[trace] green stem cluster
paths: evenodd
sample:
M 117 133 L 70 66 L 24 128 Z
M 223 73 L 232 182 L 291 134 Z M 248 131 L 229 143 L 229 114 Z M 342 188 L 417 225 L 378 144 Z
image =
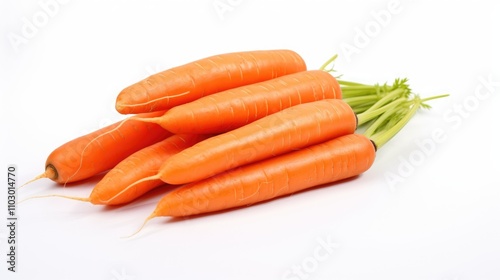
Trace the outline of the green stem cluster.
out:
M 371 139 L 375 144 L 379 148 L 386 144 L 391 139 L 404 127 L 420 108 L 430 108 L 430 106 L 424 102 L 431 100 L 448 96 L 448 94 L 433 96 L 428 98 L 422 99 L 417 94 L 413 94 L 412 99 L 397 103 L 398 102 L 392 102 L 387 105 L 388 109 L 383 114 L 379 115 L 369 127 L 365 130 L 364 135 Z
M 342 97 L 345 102 L 349 104 L 358 117 L 358 128 L 368 126 L 363 134 L 372 140 L 378 148 L 382 147 L 402 129 L 416 113 L 421 108 L 431 108 L 426 102 L 435 99 L 448 96 L 447 94 L 434 96 L 428 98 L 422 99 L 417 94 L 413 93 L 407 83 L 409 79 L 397 79 L 390 85 L 386 83 L 382 85 L 378 84 L 370 85 L 347 81 L 337 78 L 342 90 Z M 323 64 L 319 69 L 328 72 L 334 72 L 333 66 L 326 71 L 327 66 L 333 63 L 337 56 L 335 55 Z
M 363 113 L 369 109 L 372 108 L 376 104 L 385 104 L 389 101 L 395 100 L 401 97 L 408 97 L 411 91 L 407 83 L 407 79 L 397 79 L 391 84 L 386 83 L 382 85 L 378 84 L 370 85 L 355 83 L 349 81 L 339 80 L 338 81 L 341 86 L 343 100 L 350 105 L 357 114 Z

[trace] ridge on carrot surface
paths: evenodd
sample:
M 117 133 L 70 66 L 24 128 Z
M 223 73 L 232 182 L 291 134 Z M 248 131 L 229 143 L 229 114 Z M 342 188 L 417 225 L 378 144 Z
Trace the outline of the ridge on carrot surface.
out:
M 189 102 L 210 94 L 245 85 L 263 81 L 281 76 L 306 70 L 306 65 L 303 59 L 296 52 L 289 50 L 259 50 L 253 51 L 227 53 L 204 58 L 157 73 L 124 89 L 118 94 L 115 106 L 117 111 L 123 114 L 140 113 L 169 109 L 175 106 Z

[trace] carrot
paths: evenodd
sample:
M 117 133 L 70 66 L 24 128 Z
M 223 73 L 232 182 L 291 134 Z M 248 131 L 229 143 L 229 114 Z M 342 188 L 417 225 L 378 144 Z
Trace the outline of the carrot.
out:
M 309 188 L 358 175 L 369 169 L 375 160 L 375 147 L 367 137 L 359 134 L 349 134 L 293 152 L 252 164 L 197 182 L 189 184 L 174 190 L 163 197 L 159 202 L 155 210 L 147 219 L 160 216 L 185 216 L 211 212 L 248 205 L 293 193 Z
M 78 197 L 62 195 L 44 195 L 31 197 L 27 199 L 38 198 L 59 197 L 88 202 L 97 205 L 118 205 L 127 203 L 132 201 L 149 191 L 166 183 L 160 180 L 153 180 L 136 183 L 139 179 L 153 175 L 157 173 L 161 165 L 167 158 L 200 141 L 209 137 L 208 135 L 172 135 L 166 139 L 144 148 L 134 153 L 123 160 L 110 170 L 106 174 L 96 185 L 88 197 Z
M 305 61 L 296 53 L 289 50 L 260 50 L 256 51 L 239 52 L 222 54 L 201 59 L 157 73 L 122 90 L 117 97 L 115 106 L 117 111 L 123 114 L 141 113 L 168 109 L 197 99 L 201 97 L 221 91 L 274 78 L 288 74 L 306 70 Z
M 43 178 L 48 178 L 60 184 L 65 184 L 89 178 L 113 167 L 122 160 L 133 153 L 141 149 L 164 139 L 172 134 L 158 125 L 150 123 L 146 123 L 138 121 L 126 121 L 124 120 L 108 126 L 72 140 L 60 146 L 50 153 L 46 161 L 45 168 L 45 172 L 25 184 Z M 141 114 L 137 116 L 148 118 L 161 115 L 165 112 L 155 112 L 153 113 Z
M 216 93 L 173 108 L 167 111 L 163 116 L 159 117 L 140 120 L 153 122 L 174 133 L 184 133 L 205 134 L 226 132 L 244 125 L 271 114 L 296 105 L 326 99 L 340 99 L 342 95 L 339 84 L 333 76 L 326 72 L 319 70 L 311 70 L 290 74 L 262 82 L 239 87 Z
M 337 99 L 326 99 L 297 105 L 268 116 L 236 129 L 207 139 L 167 159 L 161 167 L 157 177 L 167 183 L 174 184 L 183 184 L 200 180 L 239 166 L 314 144 L 339 136 L 352 133 L 356 130 L 356 117 L 349 105 L 341 100 Z

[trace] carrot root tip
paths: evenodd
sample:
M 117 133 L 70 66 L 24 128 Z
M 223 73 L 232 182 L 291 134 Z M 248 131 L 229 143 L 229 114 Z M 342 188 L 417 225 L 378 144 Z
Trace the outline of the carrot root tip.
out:
M 49 194 L 51 195 L 46 195 L 32 196 L 24 199 L 18 202 L 17 204 L 21 204 L 23 202 L 27 201 L 27 200 L 43 198 L 56 197 L 74 200 L 86 202 L 90 202 L 90 199 L 87 197 L 79 197 L 62 195 L 54 194 Z
M 111 197 L 111 198 L 104 200 L 98 198 L 98 194 L 97 196 L 93 196 L 94 191 L 91 196 L 90 201 L 94 204 L 108 204 L 115 199 L 119 197 L 124 193 L 129 190 L 136 185 L 146 181 L 150 181 L 160 179 L 158 175 L 152 175 L 154 176 L 147 177 L 140 179 L 129 185 L 118 193 Z
M 156 217 L 156 212 L 154 212 L 148 216 L 144 221 L 142 225 L 134 232 L 131 234 L 127 236 L 123 236 L 122 238 L 127 239 L 125 238 L 130 238 L 136 235 L 140 232 L 142 231 L 142 230 L 148 222 L 152 219 Z
M 56 172 L 54 167 L 50 168 L 47 167 L 45 172 L 37 176 L 20 186 L 19 186 L 17 190 L 18 190 L 31 183 L 40 179 L 46 178 L 53 179 L 53 172 Z

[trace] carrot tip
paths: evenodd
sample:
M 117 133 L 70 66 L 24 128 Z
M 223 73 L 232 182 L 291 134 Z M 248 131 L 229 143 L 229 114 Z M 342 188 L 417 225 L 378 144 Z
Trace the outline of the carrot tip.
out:
M 138 234 L 145 226 L 150 220 L 156 217 L 156 212 L 154 212 L 148 216 L 143 223 L 136 231 L 131 234 L 127 236 L 123 236 L 122 238 L 127 239 L 125 238 L 130 238 Z
M 17 204 L 20 204 L 28 200 L 42 198 L 56 197 L 74 200 L 86 202 L 90 202 L 90 198 L 84 197 L 79 197 L 69 196 L 54 194 L 49 194 L 51 195 L 46 195 L 32 196 L 24 199 L 18 202 Z
M 52 170 L 53 173 L 55 171 L 47 168 L 45 172 L 37 176 L 20 186 L 19 186 L 17 190 L 21 189 L 22 188 L 28 184 L 29 184 L 40 179 L 45 178 L 52 178 L 51 174 L 53 174 L 48 170 Z
M 95 192 L 92 192 L 90 200 L 93 204 L 103 204 L 107 205 L 108 204 L 115 199 L 138 184 L 143 183 L 141 182 L 156 180 L 160 179 L 159 175 L 154 175 L 152 176 L 146 177 L 136 181 L 120 191 L 120 192 L 116 194 L 110 198 L 105 200 L 101 199 L 100 199 L 98 195 L 95 195 Z

